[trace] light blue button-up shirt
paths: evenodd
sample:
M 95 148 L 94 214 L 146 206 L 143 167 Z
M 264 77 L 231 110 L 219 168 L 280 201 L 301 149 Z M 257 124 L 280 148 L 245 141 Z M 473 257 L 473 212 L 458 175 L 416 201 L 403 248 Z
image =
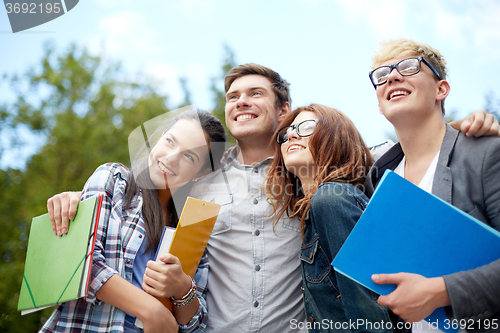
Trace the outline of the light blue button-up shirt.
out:
M 267 201 L 262 185 L 273 158 L 269 158 L 253 166 L 241 165 L 236 158 L 237 149 L 233 148 L 229 153 L 223 169 L 207 177 L 193 187 L 191 196 L 220 204 L 222 207 L 207 247 L 210 267 L 207 286 L 207 302 L 209 318 L 207 332 L 298 332 L 296 323 L 303 323 L 305 318 L 301 287 L 302 283 L 300 265 L 298 256 L 301 245 L 301 236 L 298 219 L 281 218 L 274 232 L 270 205 Z

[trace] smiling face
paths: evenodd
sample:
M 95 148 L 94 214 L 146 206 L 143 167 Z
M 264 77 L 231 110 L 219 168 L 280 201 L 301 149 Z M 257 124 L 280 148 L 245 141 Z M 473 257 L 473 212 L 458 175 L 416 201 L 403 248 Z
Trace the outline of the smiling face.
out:
M 164 189 L 169 188 L 172 195 L 178 189 L 194 178 L 202 176 L 207 169 L 206 162 L 209 157 L 207 143 L 204 132 L 197 121 L 185 119 L 180 119 L 165 133 L 162 136 L 152 150 L 149 156 L 149 171 L 150 177 L 154 185 L 159 189 Z
M 309 147 L 309 143 L 311 136 L 304 137 L 298 136 L 295 128 L 294 130 L 289 133 L 288 141 L 281 145 L 281 152 L 286 169 L 295 175 L 300 179 L 303 186 L 314 178 L 314 161 Z M 303 111 L 297 115 L 297 116 L 290 125 L 298 124 L 306 120 L 319 119 L 315 113 L 310 111 Z
M 233 82 L 226 93 L 226 104 L 225 108 L 226 124 L 230 133 L 238 140 L 245 143 L 258 142 L 264 141 L 269 142 L 277 126 L 289 109 L 288 103 L 286 103 L 285 109 L 276 110 L 275 101 L 276 97 L 273 91 L 270 80 L 263 76 L 253 74 L 240 77 Z
M 387 82 L 377 87 L 376 92 L 381 112 L 385 115 L 388 120 L 395 124 L 402 121 L 415 121 L 416 117 L 422 118 L 426 114 L 434 114 L 438 108 L 441 115 L 441 101 L 446 97 L 447 93 L 443 96 L 441 89 L 441 84 L 446 81 L 439 81 L 430 68 L 422 63 L 420 72 L 411 76 L 403 76 L 395 69 L 389 74 Z M 394 64 L 408 57 L 390 59 L 381 64 L 381 66 Z

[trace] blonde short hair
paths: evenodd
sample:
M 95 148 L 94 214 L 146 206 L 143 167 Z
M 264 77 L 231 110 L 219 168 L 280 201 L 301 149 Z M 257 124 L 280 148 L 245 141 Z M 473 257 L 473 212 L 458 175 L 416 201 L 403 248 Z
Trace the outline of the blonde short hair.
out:
M 395 58 L 418 56 L 421 56 L 427 60 L 436 70 L 439 74 L 441 80 L 446 80 L 448 72 L 448 69 L 446 65 L 446 61 L 441 53 L 436 49 L 424 43 L 419 42 L 409 39 L 400 38 L 396 39 L 386 40 L 381 42 L 372 59 L 372 68 L 375 69 L 388 60 Z M 441 110 L 443 114 L 445 114 L 444 101 L 443 99 L 441 102 Z
M 441 79 L 445 80 L 448 72 L 446 61 L 441 53 L 437 50 L 426 44 L 409 39 L 400 38 L 398 39 L 386 40 L 381 42 L 372 59 L 372 69 L 379 67 L 384 62 L 390 59 L 403 57 L 420 56 L 424 57 L 437 71 L 439 74 Z

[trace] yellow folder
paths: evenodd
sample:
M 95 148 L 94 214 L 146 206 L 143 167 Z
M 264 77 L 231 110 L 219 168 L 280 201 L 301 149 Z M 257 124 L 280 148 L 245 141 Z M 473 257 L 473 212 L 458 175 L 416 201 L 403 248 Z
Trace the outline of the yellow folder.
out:
M 162 254 L 170 253 L 178 257 L 181 263 L 184 273 L 194 278 L 194 276 L 209 239 L 220 209 L 221 205 L 189 197 L 188 197 L 184 206 L 176 229 L 172 238 L 165 235 L 168 233 L 168 228 L 165 229 L 156 256 L 157 261 Z M 168 298 L 159 298 L 162 303 L 173 312 L 173 306 Z M 170 247 L 168 242 L 171 242 Z

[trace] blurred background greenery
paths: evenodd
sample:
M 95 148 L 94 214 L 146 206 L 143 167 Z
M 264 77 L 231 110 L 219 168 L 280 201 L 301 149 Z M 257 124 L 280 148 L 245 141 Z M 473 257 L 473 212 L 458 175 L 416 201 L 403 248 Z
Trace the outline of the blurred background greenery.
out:
M 167 95 L 158 93 L 159 89 L 151 84 L 151 80 L 140 75 L 133 79 L 121 70 L 119 64 L 88 53 L 84 48 L 74 45 L 63 51 L 56 51 L 49 42 L 45 48 L 45 55 L 33 68 L 22 74 L 6 73 L 1 77 L 16 98 L 11 102 L 0 99 L 0 162 L 17 155 L 24 159 L 22 152 L 33 146 L 38 147 L 37 151 L 19 164 L 24 167 L 15 168 L 7 166 L 0 169 L 0 272 L 0 332 L 36 332 L 51 313 L 49 309 L 22 317 L 16 309 L 23 273 L 27 241 L 32 217 L 45 213 L 47 199 L 57 193 L 69 190 L 79 190 L 98 165 L 112 160 L 129 166 L 127 139 L 131 131 L 146 121 L 172 109 L 191 104 L 190 96 L 185 79 L 180 79 L 185 98 L 181 105 L 171 106 Z M 228 70 L 235 65 L 235 58 L 231 49 L 224 45 L 224 57 L 221 62 L 220 76 L 212 78 L 211 90 L 214 107 L 211 111 L 224 123 L 224 104 L 223 79 Z M 500 101 L 491 93 L 486 95 L 484 109 L 499 116 Z M 234 139 L 228 135 L 230 141 L 234 143 Z
M 31 220 L 35 216 L 46 213 L 46 200 L 53 195 L 68 190 L 78 190 L 82 188 L 86 180 L 100 164 L 113 161 L 129 165 L 128 136 L 131 131 L 146 121 L 173 109 L 191 104 L 190 96 L 185 79 L 181 79 L 185 97 L 181 105 L 170 106 L 168 96 L 158 93 L 159 89 L 148 82 L 148 78 L 137 76 L 136 80 L 126 79 L 128 73 L 123 73 L 119 65 L 90 54 L 83 48 L 73 45 L 66 50 L 57 52 L 49 42 L 45 47 L 45 55 L 33 68 L 22 74 L 4 74 L 2 80 L 6 81 L 16 99 L 10 102 L 0 99 L 0 162 L 7 157 L 18 156 L 23 159 L 23 152 L 31 146 L 41 147 L 25 161 L 23 168 L 3 167 L 0 171 L 0 223 L 2 228 L 0 235 L 0 333 L 36 332 L 51 313 L 53 308 L 20 317 L 17 307 Z M 235 65 L 233 52 L 226 46 L 219 77 L 212 78 L 213 112 L 224 124 L 224 104 L 223 79 L 227 71 Z

